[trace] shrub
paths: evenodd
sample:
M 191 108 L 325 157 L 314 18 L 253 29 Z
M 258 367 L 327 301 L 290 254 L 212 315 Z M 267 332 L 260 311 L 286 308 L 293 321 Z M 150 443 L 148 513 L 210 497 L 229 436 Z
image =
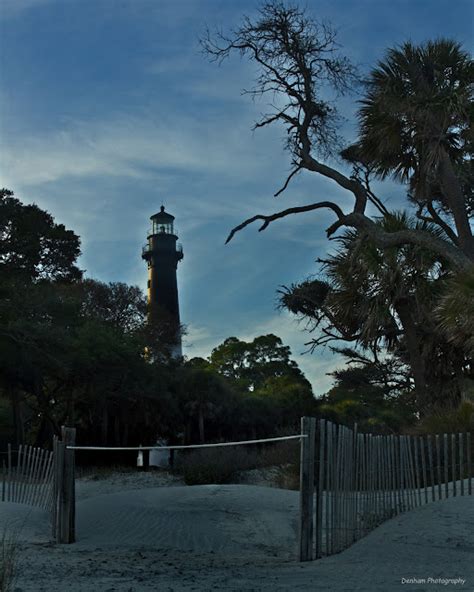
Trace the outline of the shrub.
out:
M 467 401 L 463 401 L 458 407 L 444 408 L 440 408 L 436 409 L 422 419 L 418 427 L 418 432 L 424 434 L 434 434 L 468 432 L 474 430 L 474 403 Z
M 273 444 L 267 444 L 262 447 L 258 455 L 258 460 L 259 466 L 270 466 L 295 465 L 299 468 L 300 442 L 299 440 L 294 440 L 292 441 L 284 441 Z
M 16 577 L 16 570 L 18 554 L 18 545 L 16 537 L 5 530 L 4 531 L 0 539 L 0 592 L 10 592 L 13 588 Z
M 255 453 L 245 450 L 240 447 L 231 448 L 223 447 L 215 448 L 201 449 L 179 454 L 176 464 L 176 471 L 182 475 L 187 485 L 208 484 L 221 484 L 230 483 L 235 480 L 237 473 L 242 470 L 255 467 Z
M 300 490 L 300 469 L 298 463 L 291 463 L 281 468 L 277 481 L 277 485 L 279 488 L 293 490 Z
M 259 449 L 254 446 L 243 447 L 241 446 L 198 449 L 193 451 L 180 453 L 177 458 L 175 465 L 175 471 L 183 476 L 186 485 L 207 484 L 222 484 L 234 482 L 239 482 L 239 473 L 247 470 L 268 467 L 281 467 L 278 480 L 281 487 L 295 489 L 299 488 L 299 442 L 283 442 L 276 444 L 264 445 Z

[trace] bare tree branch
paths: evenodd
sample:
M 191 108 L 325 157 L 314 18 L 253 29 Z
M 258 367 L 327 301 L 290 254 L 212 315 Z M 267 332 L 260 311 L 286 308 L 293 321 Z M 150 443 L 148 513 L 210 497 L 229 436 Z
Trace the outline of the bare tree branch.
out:
M 438 213 L 435 209 L 432 201 L 427 202 L 427 208 L 432 218 L 433 223 L 437 224 L 441 228 L 442 228 L 446 235 L 450 238 L 453 243 L 457 245 L 459 244 L 458 237 L 449 225 L 440 217 Z
M 284 184 L 281 189 L 278 190 L 274 195 L 274 197 L 277 197 L 286 190 L 291 180 L 298 172 L 302 170 L 302 166 L 297 166 L 290 174 L 287 178 Z
M 354 211 L 345 215 L 340 207 L 332 202 L 324 201 L 298 207 L 294 207 L 269 215 L 255 215 L 233 228 L 226 240 L 226 244 L 231 241 L 235 234 L 257 220 L 262 220 L 263 224 L 258 228 L 259 232 L 265 230 L 271 222 L 285 217 L 292 214 L 297 214 L 322 209 L 330 209 L 335 213 L 338 219 L 327 231 L 328 235 L 332 234 L 338 229 L 344 226 L 351 227 L 368 235 L 375 243 L 379 247 L 383 249 L 409 244 L 421 246 L 438 254 L 440 258 L 451 262 L 457 269 L 469 269 L 473 266 L 470 258 L 454 246 L 446 241 L 421 230 L 413 230 L 409 229 L 392 232 L 386 232 L 372 220 L 363 214 Z
M 273 221 L 287 216 L 291 214 L 296 214 L 325 208 L 333 210 L 338 217 L 344 217 L 344 214 L 338 205 L 332 202 L 321 202 L 304 206 L 289 208 L 271 215 L 256 215 L 246 220 L 232 230 L 224 243 L 226 244 L 232 240 L 233 236 L 238 232 L 255 221 L 260 220 L 264 222 L 259 229 L 259 232 L 264 230 Z

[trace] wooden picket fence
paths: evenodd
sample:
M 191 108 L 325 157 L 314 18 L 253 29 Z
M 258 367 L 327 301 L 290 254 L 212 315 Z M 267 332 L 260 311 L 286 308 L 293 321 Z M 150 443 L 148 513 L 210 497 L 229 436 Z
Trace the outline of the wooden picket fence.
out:
M 302 418 L 301 468 L 299 561 L 313 560 L 342 551 L 386 520 L 402 512 L 430 502 L 454 496 L 473 494 L 473 475 L 471 434 L 467 433 L 420 436 L 392 435 L 377 435 L 358 433 L 357 426 L 353 429 L 321 419 Z
M 75 541 L 75 498 L 74 475 L 74 451 L 66 449 L 68 445 L 73 445 L 75 441 L 75 429 L 62 427 L 61 440 L 55 436 L 53 440 L 53 451 L 46 450 L 26 445 L 19 445 L 18 450 L 13 450 L 10 444 L 8 445 L 7 460 L 3 462 L 1 484 L 1 501 L 25 504 L 46 509 L 50 514 L 53 538 L 59 543 L 70 543 Z
M 53 453 L 47 450 L 26 445 L 19 445 L 18 450 L 12 450 L 11 444 L 8 444 L 7 459 L 2 461 L 1 492 L 1 502 L 12 502 L 50 509 L 53 503 Z

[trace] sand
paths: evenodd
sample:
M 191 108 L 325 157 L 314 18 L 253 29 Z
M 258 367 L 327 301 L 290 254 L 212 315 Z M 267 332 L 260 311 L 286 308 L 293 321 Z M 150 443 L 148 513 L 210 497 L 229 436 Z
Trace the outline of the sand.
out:
M 20 567 L 15 592 L 169 592 L 248 591 L 263 592 L 354 591 L 375 592 L 456 590 L 474 592 L 474 497 L 458 497 L 429 504 L 399 516 L 383 524 L 344 552 L 318 561 L 301 564 L 295 561 L 297 540 L 298 492 L 252 485 L 234 485 L 182 486 L 163 475 L 126 477 L 113 476 L 100 480 L 80 480 L 77 489 L 77 543 L 70 545 L 55 545 L 50 542 L 48 516 L 44 511 L 8 503 L 0 504 L 0 523 L 17 530 L 20 550 Z M 427 578 L 464 579 L 464 584 L 451 582 L 431 583 Z

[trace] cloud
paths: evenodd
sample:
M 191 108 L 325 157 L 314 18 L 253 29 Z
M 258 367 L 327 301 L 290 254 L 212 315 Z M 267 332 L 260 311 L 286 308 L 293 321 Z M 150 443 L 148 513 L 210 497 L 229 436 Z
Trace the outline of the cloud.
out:
M 260 159 L 248 151 L 248 131 L 236 124 L 223 130 L 222 122 L 197 121 L 180 116 L 179 121 L 130 116 L 118 114 L 113 118 L 103 121 L 72 122 L 55 131 L 41 132 L 21 137 L 22 141 L 4 137 L 4 143 L 9 149 L 4 158 L 4 178 L 13 183 L 19 182 L 23 185 L 35 185 L 73 176 L 110 175 L 136 178 L 175 171 L 182 173 L 188 172 L 225 173 L 227 177 L 242 177 L 243 171 L 255 173 L 264 164 L 271 165 L 271 155 L 262 154 Z
M 48 4 L 53 3 L 58 0 L 2 0 L 0 14 L 0 18 L 11 18 L 19 16 L 26 11 L 35 8 Z
M 217 336 L 211 332 L 208 328 L 191 323 L 186 326 L 186 333 L 183 339 L 183 349 L 186 356 L 190 358 L 193 357 L 202 357 L 207 358 L 210 354 L 212 349 L 218 345 L 216 342 Z

